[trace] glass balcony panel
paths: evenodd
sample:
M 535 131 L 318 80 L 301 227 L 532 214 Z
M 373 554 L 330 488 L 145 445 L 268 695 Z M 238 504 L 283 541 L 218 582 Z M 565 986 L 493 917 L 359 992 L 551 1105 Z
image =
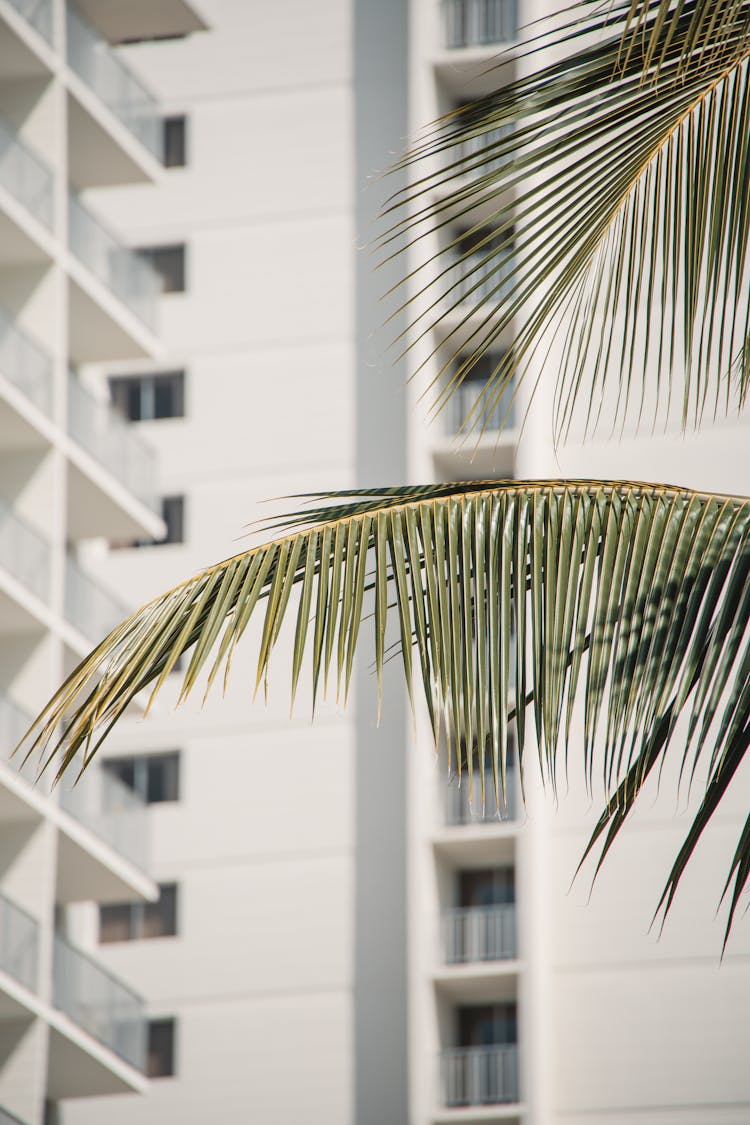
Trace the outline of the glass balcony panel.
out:
M 160 281 L 154 269 L 138 254 L 122 245 L 118 240 L 85 206 L 73 192 L 69 196 L 69 243 L 72 253 L 136 315 L 152 329 L 155 321 L 156 298 L 160 290 Z
M 478 1105 L 492 1105 L 518 1102 L 518 1044 L 505 1044 L 495 1046 L 445 1049 L 442 1053 L 443 1098 L 446 1107 Z
M 72 437 L 145 503 L 155 509 L 157 504 L 156 491 L 156 464 L 155 453 L 109 405 L 94 398 L 71 372 L 68 385 L 68 426 Z
M 65 610 L 68 620 L 89 640 L 98 642 L 120 622 L 128 613 L 128 609 L 112 595 L 100 586 L 86 573 L 72 556 L 68 555 L 66 559 L 65 580 Z
M 50 545 L 42 536 L 23 521 L 8 505 L 5 501 L 0 500 L 0 565 L 38 597 L 44 600 L 48 599 L 50 574 Z
M 0 182 L 26 209 L 51 230 L 53 219 L 54 178 L 52 172 L 37 155 L 23 143 L 14 129 L 8 122 L 0 117 Z
M 473 304 L 486 300 L 499 301 L 505 298 L 509 293 L 511 276 L 515 268 L 515 262 L 511 248 L 501 249 L 490 244 L 460 258 L 457 254 L 453 255 L 454 260 L 445 279 L 450 288 L 446 293 L 446 298 L 453 304 L 458 300 Z
M 23 1120 L 1 1106 L 0 1107 L 0 1125 L 27 1125 Z
M 51 357 L 16 324 L 6 310 L 0 306 L 0 372 L 21 391 L 35 405 L 47 414 L 51 414 L 53 365 Z
M 445 44 L 449 49 L 512 42 L 517 36 L 518 22 L 516 0 L 444 0 Z
M 514 387 L 507 387 L 494 404 L 491 410 L 487 414 L 485 400 L 480 401 L 485 384 L 483 380 L 467 377 L 453 392 L 451 401 L 453 414 L 452 425 L 452 433 L 457 434 L 463 432 L 468 428 L 476 427 L 478 433 L 480 429 L 492 432 L 499 431 L 503 425 L 512 428 L 515 424 L 515 402 L 513 401 Z
M 511 135 L 513 131 L 512 125 L 505 125 L 492 130 L 479 133 L 468 137 L 459 144 L 446 150 L 445 157 L 447 165 L 453 165 L 460 161 L 468 166 L 464 168 L 455 170 L 468 177 L 475 176 L 497 171 L 509 162 L 510 156 L 506 153 L 502 153 L 487 161 L 486 156 L 493 147 L 503 144 Z M 482 158 L 481 167 L 472 168 L 472 164 Z
M 0 968 L 29 990 L 34 991 L 37 983 L 39 931 L 37 920 L 0 893 Z
M 53 1003 L 75 1023 L 141 1072 L 145 1072 L 146 1052 L 146 1021 L 143 1001 L 140 997 L 86 954 L 58 934 L 54 937 L 53 972 Z
M 32 26 L 36 29 L 49 44 L 53 42 L 53 0 L 10 0 L 12 7 Z
M 145 801 L 111 772 L 95 762 L 86 769 L 79 781 L 75 784 L 75 770 L 60 781 L 60 807 L 142 870 L 147 870 L 149 855 L 149 840 L 147 808 Z
M 447 910 L 444 916 L 445 957 L 448 964 L 501 960 L 515 957 L 515 904 L 503 904 L 484 907 L 475 907 Z
M 161 161 L 162 154 L 161 117 L 156 99 L 111 47 L 85 19 L 68 2 L 66 19 L 67 39 L 67 60 L 70 67 L 148 150 Z
M 503 805 L 501 793 L 499 805 L 495 797 L 494 782 L 492 770 L 485 771 L 485 800 L 483 809 L 481 796 L 480 777 L 474 772 L 472 801 L 469 798 L 468 773 L 463 772 L 460 785 L 456 776 L 452 779 L 446 790 L 447 800 L 446 817 L 448 825 L 461 825 L 485 823 L 493 823 L 515 819 L 516 815 L 516 801 L 515 768 L 509 765 L 506 772 L 507 806 Z

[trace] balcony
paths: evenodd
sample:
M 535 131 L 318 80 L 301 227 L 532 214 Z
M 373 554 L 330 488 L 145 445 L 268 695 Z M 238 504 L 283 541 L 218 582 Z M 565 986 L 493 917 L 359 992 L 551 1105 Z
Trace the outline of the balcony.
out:
M 11 5 L 50 45 L 53 40 L 53 0 L 10 0 Z
M 128 613 L 128 609 L 111 594 L 96 583 L 80 566 L 72 556 L 68 555 L 66 559 L 65 576 L 65 613 L 67 618 L 82 635 L 91 641 L 97 643 L 118 624 Z
M 96 763 L 88 768 L 76 785 L 72 779 L 63 779 L 60 785 L 60 807 L 140 869 L 145 870 L 148 864 L 148 824 L 147 807 L 143 799 L 108 770 Z
M 157 296 L 161 288 L 158 276 L 149 264 L 135 252 L 127 248 L 91 213 L 74 193 L 69 194 L 69 243 L 72 253 L 84 265 L 132 312 L 150 329 L 154 328 Z
M 51 414 L 53 363 L 50 355 L 15 323 L 10 314 L 0 305 L 0 373 L 22 393 L 26 398 L 47 415 Z
M 482 394 L 486 381 L 483 369 L 479 378 L 474 377 L 473 369 L 453 391 L 450 406 L 452 412 L 451 431 L 455 436 L 466 432 L 469 428 L 476 427 L 486 432 L 498 432 L 504 427 L 512 428 L 515 424 L 515 405 L 513 398 L 515 387 L 506 388 L 488 412 L 486 408 L 488 401 Z M 488 379 L 491 374 L 492 364 L 488 364 L 486 374 Z
M 443 0 L 445 45 L 449 49 L 487 46 L 513 42 L 517 36 L 518 21 L 516 0 Z
M 23 1120 L 1 1106 L 0 1107 L 0 1125 L 27 1125 Z
M 141 1073 L 145 1072 L 147 1027 L 143 1002 L 140 997 L 86 954 L 73 946 L 58 933 L 54 939 L 53 964 L 53 1005 L 66 1014 L 74 1023 Z
M 30 991 L 35 991 L 37 985 L 39 942 L 39 928 L 36 920 L 5 896 L 0 893 L 0 970 L 6 973 Z
M 496 1105 L 519 1102 L 518 1079 L 518 1047 L 515 1043 L 483 1047 L 453 1048 L 444 1050 L 441 1055 L 441 1064 L 443 1088 L 443 1104 L 449 1108 L 459 1107 Z
M 23 521 L 4 500 L 0 500 L 0 567 L 4 569 L 36 597 L 46 601 L 49 593 L 50 571 L 50 545 L 44 537 Z
M 156 100 L 132 71 L 88 22 L 68 2 L 66 17 L 67 43 L 67 60 L 71 69 L 153 157 L 161 161 L 161 118 Z
M 155 505 L 156 489 L 156 454 L 108 404 L 99 401 L 90 394 L 75 375 L 70 373 L 68 385 L 68 423 L 71 436 L 96 460 L 143 502 L 150 506 Z
M 485 175 L 489 172 L 495 172 L 506 166 L 511 158 L 510 153 L 504 152 L 487 161 L 487 154 L 494 148 L 505 144 L 514 131 L 512 125 L 505 125 L 492 130 L 479 132 L 466 138 L 460 143 L 445 151 L 446 165 L 453 166 L 460 162 L 465 167 L 453 168 L 453 173 L 463 175 L 469 178 L 478 174 Z M 472 167 L 481 157 L 481 167 Z M 466 121 L 462 116 L 461 121 Z
M 515 925 L 515 904 L 509 903 L 483 907 L 452 909 L 445 912 L 443 920 L 446 963 L 451 964 L 461 964 L 512 959 L 516 956 Z
M 38 156 L 22 141 L 13 127 L 0 117 L 0 188 L 23 208 L 23 213 L 14 212 L 14 205 L 9 201 L 3 205 L 0 215 L 0 265 L 12 265 L 39 262 L 48 258 L 51 252 L 35 227 L 38 222 L 49 230 L 53 223 L 54 193 L 54 177 L 52 172 Z M 31 222 L 31 230 L 27 230 L 27 221 Z
M 449 287 L 444 295 L 451 305 L 458 301 L 473 305 L 484 301 L 498 302 L 506 298 L 510 290 L 510 282 L 515 270 L 515 261 L 510 243 L 492 243 L 460 256 L 456 252 L 451 252 L 452 264 L 445 278 Z
M 453 778 L 446 791 L 446 823 L 451 826 L 486 824 L 496 824 L 501 821 L 513 820 L 516 816 L 516 796 L 515 769 L 508 764 L 506 772 L 507 805 L 503 805 L 501 793 L 499 805 L 495 795 L 493 771 L 489 769 L 484 772 L 485 800 L 482 808 L 480 778 L 474 773 L 472 800 L 469 799 L 468 775 L 464 769 L 460 785 L 457 778 Z

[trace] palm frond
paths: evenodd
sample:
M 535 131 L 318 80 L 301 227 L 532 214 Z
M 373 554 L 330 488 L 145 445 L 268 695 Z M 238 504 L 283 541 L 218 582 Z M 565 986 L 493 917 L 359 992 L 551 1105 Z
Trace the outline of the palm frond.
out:
M 715 415 L 743 407 L 750 387 L 750 280 L 747 256 L 750 221 L 750 0 L 627 0 L 605 5 L 583 1 L 563 27 L 531 41 L 529 55 L 551 42 L 567 51 L 566 56 L 443 118 L 398 166 L 408 168 L 412 183 L 395 197 L 384 212 L 391 225 L 380 245 L 385 255 L 402 253 L 396 238 L 420 248 L 420 265 L 400 284 L 410 287 L 400 306 L 413 312 L 408 347 L 430 335 L 448 312 L 457 323 L 426 350 L 439 361 L 435 403 L 440 406 L 486 351 L 503 352 L 470 421 L 482 424 L 514 383 L 529 375 L 557 337 L 562 354 L 555 405 L 556 433 L 569 434 L 577 403 L 584 402 L 585 427 L 667 424 L 678 404 L 681 426 L 697 425 L 707 410 Z M 439 249 L 425 254 L 423 239 L 438 239 Z
M 37 719 L 25 742 L 29 752 L 58 762 L 57 777 L 78 758 L 83 769 L 133 698 L 147 686 L 157 693 L 182 652 L 190 654 L 181 690 L 181 700 L 204 678 L 208 690 L 220 672 L 227 676 L 233 653 L 252 618 L 262 621 L 254 688 L 265 682 L 284 620 L 293 621 L 292 696 L 305 663 L 311 666 L 313 705 L 334 670 L 340 697 L 345 700 L 363 620 L 371 612 L 378 693 L 393 624 L 409 692 L 421 682 L 436 741 L 445 740 L 451 769 L 465 777 L 471 793 L 478 769 L 481 801 L 486 767 L 492 768 L 497 799 L 504 799 L 510 725 L 514 722 L 520 762 L 533 730 L 545 778 L 554 786 L 562 764 L 557 745 L 573 738 L 573 704 L 583 707 L 584 770 L 590 788 L 598 771 L 609 802 L 589 847 L 606 831 L 605 854 L 655 763 L 662 760 L 674 741 L 685 776 L 707 775 L 706 797 L 672 872 L 664 903 L 667 908 L 698 837 L 724 794 L 750 739 L 750 501 L 649 484 L 513 481 L 327 493 L 288 516 L 285 535 L 214 566 L 144 606 L 115 629 L 70 676 Z M 734 888 L 730 920 L 750 869 L 750 838 L 743 832 L 730 876 Z

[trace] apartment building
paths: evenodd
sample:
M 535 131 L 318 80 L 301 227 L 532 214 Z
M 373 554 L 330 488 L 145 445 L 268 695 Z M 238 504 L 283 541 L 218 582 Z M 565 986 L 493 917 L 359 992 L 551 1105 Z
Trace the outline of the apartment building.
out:
M 722 930 L 707 899 L 743 810 L 728 809 L 705 856 L 691 873 L 660 943 L 645 933 L 684 820 L 659 806 L 644 809 L 587 904 L 588 883 L 569 885 L 596 809 L 572 792 L 555 811 L 529 778 L 524 808 L 512 770 L 508 807 L 479 809 L 438 769 L 425 731 L 414 740 L 394 676 L 386 686 L 383 723 L 377 732 L 366 653 L 348 709 L 322 708 L 313 727 L 302 701 L 289 719 L 283 645 L 267 702 L 249 706 L 254 680 L 250 639 L 224 699 L 190 700 L 174 713 L 175 686 L 168 685 L 160 709 L 122 724 L 102 750 L 101 778 L 119 782 L 144 803 L 152 849 L 150 905 L 126 888 L 69 912 L 69 925 L 101 963 L 148 998 L 151 1086 L 147 1099 L 82 1097 L 64 1104 L 64 1125 L 264 1120 L 409 1125 L 485 1122 L 738 1123 L 747 1119 L 747 924 L 740 922 L 722 968 L 716 968 Z M 429 364 L 407 390 L 406 377 L 431 350 L 430 339 L 405 362 L 390 364 L 378 301 L 390 275 L 374 276 L 366 247 L 382 187 L 376 177 L 410 131 L 518 71 L 489 69 L 499 48 L 514 50 L 521 25 L 546 10 L 528 0 L 407 0 L 266 4 L 253 0 L 199 0 L 208 32 L 180 41 L 170 26 L 110 29 L 122 63 L 157 95 L 166 121 L 166 165 L 160 177 L 121 175 L 120 185 L 84 180 L 87 203 L 155 269 L 162 349 L 83 351 L 77 361 L 100 409 L 109 402 L 124 421 L 122 441 L 150 441 L 161 466 L 156 512 L 96 526 L 109 543 L 89 544 L 83 558 L 104 588 L 139 602 L 214 559 L 237 551 L 247 522 L 265 514 L 258 501 L 312 489 L 417 480 L 525 476 L 651 476 L 724 491 L 747 491 L 747 425 L 719 424 L 686 441 L 676 434 L 551 450 L 549 413 L 542 394 L 525 424 L 498 433 L 502 407 L 477 445 L 456 437 L 475 400 L 481 366 L 431 427 L 420 395 L 435 368 Z
M 154 32 L 184 35 L 202 25 L 189 4 L 174 0 L 150 12 L 148 4 L 115 5 L 91 0 L 75 7 L 60 0 L 3 0 L 0 4 L 0 614 L 2 653 L 0 660 L 0 856 L 0 1120 L 35 1125 L 54 1123 L 68 1098 L 145 1092 L 154 1034 L 137 988 L 108 971 L 76 929 L 74 904 L 137 901 L 148 916 L 160 893 L 151 875 L 145 803 L 112 775 L 94 768 L 78 787 L 67 781 L 52 793 L 47 776 L 37 782 L 38 763 L 6 760 L 34 714 L 65 675 L 131 604 L 102 587 L 85 557 L 96 539 L 162 537 L 165 525 L 153 504 L 157 489 L 154 454 L 85 380 L 86 365 L 110 360 L 154 358 L 163 353 L 156 326 L 157 275 L 101 219 L 86 197 L 93 187 L 158 180 L 162 174 L 162 117 L 157 103 L 110 46 L 110 40 Z
M 738 790 L 727 802 L 683 884 L 662 936 L 648 928 L 698 794 L 675 801 L 678 772 L 665 771 L 658 800 L 656 785 L 609 857 L 590 896 L 592 868 L 572 880 L 602 805 L 583 792 L 583 773 L 575 740 L 570 750 L 569 780 L 556 802 L 539 791 L 533 768 L 527 772 L 526 806 L 522 805 L 513 774 L 509 809 L 471 809 L 460 790 L 442 788 L 435 779 L 430 734 L 425 730 L 407 759 L 412 796 L 409 853 L 410 1121 L 417 1125 L 500 1121 L 607 1125 L 744 1121 L 750 1113 L 750 1084 L 744 1060 L 750 1044 L 741 1005 L 748 992 L 749 929 L 746 918 L 735 930 L 720 970 L 723 918 L 714 914 L 746 813 Z M 476 364 L 448 406 L 428 424 L 429 388 L 447 355 L 434 352 L 447 333 L 470 335 L 480 321 L 471 311 L 479 300 L 502 285 L 502 266 L 484 261 L 484 249 L 456 278 L 441 326 L 414 343 L 412 364 L 423 366 L 409 388 L 409 480 L 586 478 L 656 480 L 732 494 L 750 491 L 750 417 L 706 424 L 700 436 L 682 436 L 677 418 L 661 434 L 626 433 L 612 442 L 602 433 L 584 444 L 580 430 L 555 449 L 552 419 L 554 351 L 529 411 L 528 389 L 498 402 L 480 439 L 463 431 L 498 353 Z M 437 5 L 411 0 L 410 121 L 412 130 L 522 74 L 528 63 L 516 52 L 526 27 L 563 7 L 533 0 L 453 0 Z M 413 269 L 440 248 L 435 238 L 423 240 L 410 261 Z M 469 224 L 466 217 L 443 228 L 444 245 L 461 238 Z M 492 235 L 492 216 L 474 211 L 470 224 L 487 223 L 482 237 Z M 473 156 L 472 141 L 452 158 Z M 505 247 L 508 267 L 513 260 L 512 239 Z

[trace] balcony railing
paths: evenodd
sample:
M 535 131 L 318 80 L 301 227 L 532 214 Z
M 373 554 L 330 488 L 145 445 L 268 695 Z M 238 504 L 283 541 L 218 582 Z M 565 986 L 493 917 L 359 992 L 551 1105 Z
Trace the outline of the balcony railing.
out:
M 146 1021 L 143 1001 L 139 996 L 82 951 L 74 947 L 58 933 L 54 940 L 53 969 L 53 1003 L 75 1023 L 141 1072 L 145 1071 L 146 1051 Z
M 0 893 L 0 968 L 29 990 L 35 990 L 37 982 L 39 931 L 38 924 L 34 918 Z
M 515 957 L 515 905 L 511 903 L 491 906 L 447 910 L 443 918 L 446 962 L 450 964 L 501 960 Z
M 511 276 L 515 268 L 515 261 L 509 248 L 498 248 L 488 244 L 475 252 L 467 254 L 459 259 L 458 255 L 454 255 L 455 260 L 445 279 L 451 287 L 446 293 L 446 297 L 452 304 L 457 300 L 473 304 L 487 299 L 497 301 L 504 299 L 508 294 L 510 288 Z
M 516 0 L 443 0 L 445 24 L 445 45 L 449 48 L 481 46 L 511 42 L 516 38 L 518 27 L 517 7 Z
M 123 246 L 113 234 L 89 211 L 75 194 L 71 193 L 69 197 L 69 243 L 72 253 L 136 315 L 149 327 L 153 327 L 155 320 L 156 299 L 161 288 L 157 274 L 146 260 L 135 252 Z
M 505 125 L 492 130 L 471 135 L 460 143 L 445 151 L 446 164 L 453 165 L 460 161 L 469 166 L 460 170 L 466 177 L 471 177 L 497 171 L 509 162 L 510 156 L 507 152 L 487 159 L 489 153 L 493 147 L 507 141 L 513 131 L 512 125 Z M 470 166 L 481 157 L 482 161 L 481 167 Z
M 0 306 L 0 372 L 21 391 L 35 405 L 47 414 L 51 413 L 53 364 L 51 357 L 16 324 L 8 312 Z
M 518 1044 L 507 1044 L 495 1046 L 445 1049 L 441 1054 L 444 1104 L 448 1107 L 513 1103 L 518 1102 Z
M 156 467 L 155 452 L 134 433 L 132 428 L 106 403 L 99 401 L 90 394 L 74 374 L 70 372 L 68 387 L 68 425 L 71 436 L 104 466 L 134 494 L 151 507 L 156 506 Z
M 37 155 L 22 142 L 17 133 L 9 123 L 0 117 L 0 182 L 26 209 L 46 226 L 51 229 L 53 220 L 54 177 L 52 172 Z
M 468 774 L 464 771 L 459 786 L 458 779 L 454 777 L 447 788 L 446 820 L 449 825 L 462 825 L 482 823 L 495 823 L 512 819 L 516 817 L 515 778 L 515 769 L 509 766 L 506 772 L 507 806 L 503 806 L 501 793 L 499 806 L 495 798 L 494 781 L 492 771 L 488 769 L 485 774 L 485 801 L 482 809 L 481 788 L 481 780 L 478 774 L 474 773 L 472 800 L 469 800 Z
M 72 777 L 65 776 L 60 783 L 60 807 L 142 870 L 147 870 L 149 858 L 149 840 L 147 807 L 143 799 L 113 774 L 95 762 L 87 768 L 76 784 Z
M 503 423 L 508 427 L 513 427 L 515 423 L 515 404 L 513 400 L 514 388 L 506 388 L 488 413 L 485 409 L 485 399 L 477 406 L 484 388 L 484 381 L 466 378 L 453 390 L 451 401 L 453 415 L 452 422 L 452 433 L 457 434 L 469 427 L 495 432 L 501 429 Z
M 127 608 L 93 580 L 70 554 L 66 557 L 65 580 L 65 613 L 69 621 L 89 640 L 98 642 L 120 622 L 128 613 Z
M 68 2 L 66 19 L 67 41 L 67 60 L 70 67 L 151 153 L 161 161 L 161 120 L 156 99 L 131 70 L 89 23 Z
M 23 585 L 41 599 L 46 600 L 49 593 L 50 567 L 50 545 L 42 536 L 23 521 L 8 505 L 5 501 L 0 500 L 0 567 L 6 570 Z
M 10 0 L 11 4 L 26 21 L 38 31 L 47 42 L 52 43 L 53 39 L 53 0 Z

